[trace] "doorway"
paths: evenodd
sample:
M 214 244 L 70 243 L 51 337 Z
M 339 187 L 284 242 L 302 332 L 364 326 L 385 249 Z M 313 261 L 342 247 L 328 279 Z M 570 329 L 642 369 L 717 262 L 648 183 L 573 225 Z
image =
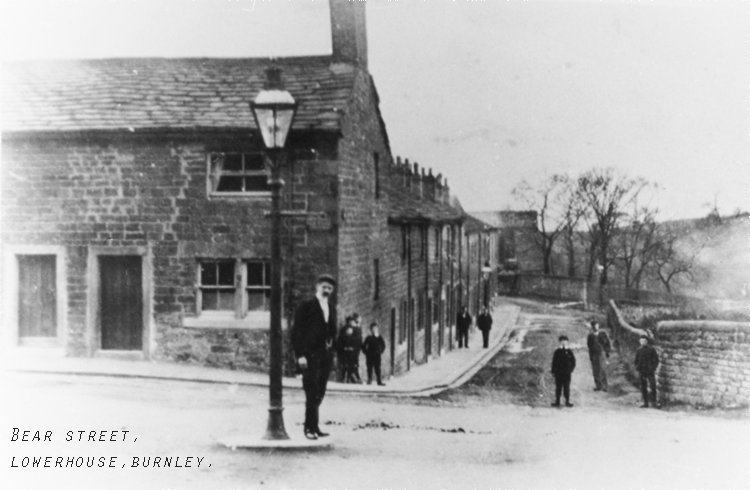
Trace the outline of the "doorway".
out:
M 56 255 L 18 255 L 18 295 L 19 303 L 18 314 L 19 340 L 22 341 L 29 338 L 52 337 L 57 337 L 57 288 Z
M 141 350 L 143 346 L 143 309 L 142 260 L 141 256 L 99 256 L 100 286 L 100 316 L 101 350 Z

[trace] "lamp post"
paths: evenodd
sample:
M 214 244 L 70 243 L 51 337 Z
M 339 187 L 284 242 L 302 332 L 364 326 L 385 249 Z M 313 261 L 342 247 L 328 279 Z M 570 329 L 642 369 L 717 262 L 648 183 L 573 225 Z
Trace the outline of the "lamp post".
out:
M 297 109 L 297 104 L 291 94 L 283 88 L 280 68 L 272 67 L 267 70 L 266 86 L 250 104 L 256 124 L 260 131 L 267 150 L 267 163 L 270 167 L 271 173 L 268 179 L 268 184 L 271 189 L 272 217 L 270 325 L 269 413 L 267 430 L 262 439 L 271 440 L 289 439 L 284 427 L 282 397 L 283 354 L 281 321 L 282 315 L 282 284 L 280 191 L 285 182 L 280 178 L 280 168 L 283 149 Z
M 492 269 L 489 263 L 489 261 L 485 261 L 483 266 L 481 269 L 482 274 L 485 284 L 485 298 L 484 305 L 487 309 L 489 306 L 489 279 L 492 272 Z

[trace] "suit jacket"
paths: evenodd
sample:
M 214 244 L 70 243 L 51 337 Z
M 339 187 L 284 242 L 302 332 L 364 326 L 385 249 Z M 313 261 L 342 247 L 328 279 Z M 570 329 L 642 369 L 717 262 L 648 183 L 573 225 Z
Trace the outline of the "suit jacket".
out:
M 574 371 L 576 364 L 576 360 L 573 352 L 569 349 L 558 348 L 554 353 L 551 370 L 554 376 L 569 375 Z
M 488 314 L 480 314 L 477 318 L 477 324 L 478 328 L 482 331 L 487 331 L 491 330 L 493 322 L 493 318 L 492 318 L 491 314 L 487 313 Z
M 362 346 L 362 350 L 363 350 L 367 359 L 379 359 L 386 347 L 385 342 L 382 336 L 375 337 L 374 335 L 370 335 L 366 337 Z
M 641 346 L 636 351 L 634 363 L 636 369 L 639 373 L 649 375 L 655 373 L 659 363 L 659 358 L 655 348 L 649 345 Z
M 457 329 L 460 331 L 468 330 L 472 324 L 473 320 L 471 315 L 467 312 L 465 315 L 459 314 L 457 317 Z
M 590 332 L 587 337 L 587 345 L 590 354 L 595 356 L 599 355 L 603 352 L 609 357 L 611 345 L 608 335 L 602 329 L 597 332 Z
M 292 348 L 297 358 L 325 352 L 329 344 L 333 345 L 336 335 L 336 307 L 329 302 L 329 317 L 326 323 L 324 314 L 316 296 L 311 299 L 303 302 L 296 308 L 291 333 Z

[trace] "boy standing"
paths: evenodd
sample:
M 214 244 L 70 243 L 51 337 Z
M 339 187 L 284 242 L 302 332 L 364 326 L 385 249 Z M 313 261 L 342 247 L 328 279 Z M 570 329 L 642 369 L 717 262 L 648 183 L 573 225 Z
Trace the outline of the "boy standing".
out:
M 374 370 L 376 377 L 378 386 L 385 386 L 381 379 L 381 356 L 385 349 L 385 340 L 380 336 L 378 323 L 373 322 L 370 327 L 371 334 L 365 339 L 362 345 L 362 349 L 366 357 L 366 362 L 368 378 L 368 384 L 372 384 L 372 375 Z
M 356 357 L 359 351 L 360 341 L 357 337 L 354 331 L 354 321 L 352 316 L 346 317 L 346 324 L 340 331 L 337 342 L 337 349 L 339 364 L 342 371 L 342 379 L 344 383 L 358 383 L 358 375 L 354 374 L 357 365 L 356 361 Z
M 488 348 L 489 342 L 490 330 L 492 329 L 493 319 L 486 305 L 482 310 L 481 314 L 477 317 L 477 325 L 479 329 L 482 333 L 483 339 L 483 348 Z
M 473 322 L 473 318 L 468 312 L 467 306 L 463 306 L 456 320 L 456 326 L 458 345 L 459 348 L 465 347 L 468 348 L 468 338 L 469 330 Z
M 657 401 L 656 382 L 655 373 L 659 363 L 659 358 L 655 348 L 648 344 L 649 339 L 646 335 L 642 335 L 639 340 L 641 346 L 637 349 L 635 356 L 634 365 L 640 376 L 640 383 L 643 402 L 642 408 L 648 408 L 649 404 L 648 388 L 647 384 L 650 385 L 651 397 L 653 404 L 656 408 L 661 408 Z
M 568 337 L 562 334 L 559 338 L 560 347 L 554 352 L 551 371 L 555 378 L 556 387 L 555 391 L 556 401 L 551 405 L 554 407 L 560 407 L 560 403 L 561 391 L 564 396 L 566 407 L 572 407 L 569 401 L 571 376 L 576 366 L 576 360 L 574 354 L 568 347 Z

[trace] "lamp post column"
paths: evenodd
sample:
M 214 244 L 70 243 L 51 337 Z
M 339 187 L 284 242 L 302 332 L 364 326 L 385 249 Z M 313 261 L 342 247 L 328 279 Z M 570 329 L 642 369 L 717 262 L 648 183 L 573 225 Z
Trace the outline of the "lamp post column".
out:
M 283 418 L 282 389 L 283 359 L 282 330 L 281 326 L 283 293 L 282 286 L 281 229 L 280 195 L 284 182 L 280 177 L 281 150 L 270 150 L 268 154 L 271 164 L 271 176 L 268 181 L 272 193 L 271 200 L 272 207 L 271 214 L 272 221 L 271 234 L 271 287 L 270 310 L 270 362 L 269 397 L 269 414 L 267 430 L 264 439 L 271 440 L 290 439 L 285 430 Z

